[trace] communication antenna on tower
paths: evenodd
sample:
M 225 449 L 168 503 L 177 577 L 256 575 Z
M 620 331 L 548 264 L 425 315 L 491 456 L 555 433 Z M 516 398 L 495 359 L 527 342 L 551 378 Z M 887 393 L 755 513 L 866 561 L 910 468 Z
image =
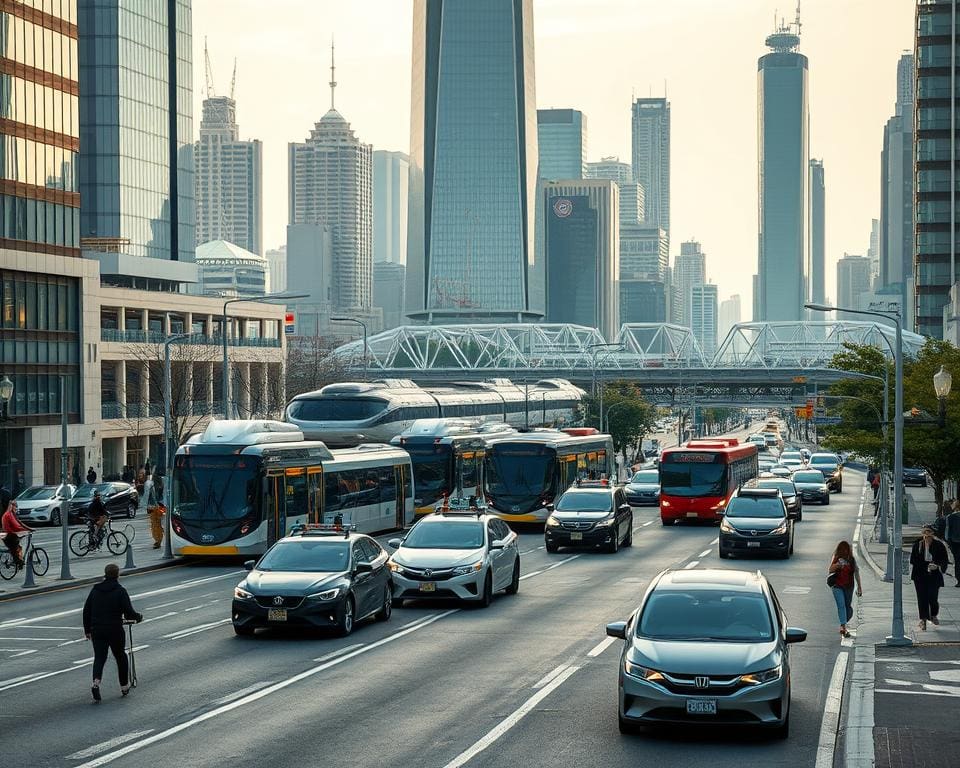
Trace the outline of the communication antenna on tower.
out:
M 801 33 L 800 1 L 801 0 L 797 0 L 796 15 L 795 20 L 796 34 L 799 36 Z
M 231 80 L 230 91 L 229 96 L 232 101 L 235 97 L 235 90 L 237 71 L 237 60 L 235 57 L 234 61 L 233 72 Z
M 329 85 L 331 90 L 331 110 L 334 110 L 334 98 L 335 88 L 337 84 L 335 78 L 335 63 L 334 54 L 335 52 L 333 35 L 331 38 L 331 59 L 330 72 L 331 72 Z
M 214 85 L 214 81 L 211 61 L 209 55 L 207 43 L 207 39 L 205 36 L 204 41 L 205 78 L 205 86 L 207 98 L 215 97 Z

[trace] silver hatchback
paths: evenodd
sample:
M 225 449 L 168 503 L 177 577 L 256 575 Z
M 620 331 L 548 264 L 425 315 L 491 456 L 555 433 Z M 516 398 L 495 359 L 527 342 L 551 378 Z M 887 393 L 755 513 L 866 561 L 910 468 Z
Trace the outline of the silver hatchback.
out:
M 770 727 L 779 738 L 787 737 L 789 729 L 790 689 L 789 644 L 806 640 L 807 631 L 787 626 L 786 618 L 773 589 L 761 572 L 696 569 L 663 571 L 650 585 L 639 608 L 626 620 L 606 625 L 607 635 L 625 640 L 620 660 L 618 717 L 621 733 L 631 733 L 640 725 L 671 723 L 717 725 L 743 724 Z

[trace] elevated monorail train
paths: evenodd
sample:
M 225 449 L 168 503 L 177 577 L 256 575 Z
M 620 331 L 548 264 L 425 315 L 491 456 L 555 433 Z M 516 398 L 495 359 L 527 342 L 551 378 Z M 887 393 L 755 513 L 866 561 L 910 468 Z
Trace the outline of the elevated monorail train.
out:
M 387 442 L 411 427 L 418 418 L 465 418 L 502 422 L 516 427 L 573 426 L 583 423 L 581 404 L 586 392 L 565 379 L 544 379 L 528 385 L 516 384 L 505 378 L 479 382 L 454 382 L 444 386 L 422 387 L 406 379 L 382 379 L 363 383 L 354 382 L 330 384 L 317 391 L 296 395 L 286 408 L 286 420 L 300 428 L 307 440 L 323 440 L 327 445 L 350 444 L 366 441 Z

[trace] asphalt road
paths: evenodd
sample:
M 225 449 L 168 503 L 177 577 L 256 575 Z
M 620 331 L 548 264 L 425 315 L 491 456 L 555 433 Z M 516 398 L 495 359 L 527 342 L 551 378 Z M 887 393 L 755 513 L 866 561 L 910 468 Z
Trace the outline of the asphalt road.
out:
M 87 589 L 75 589 L 0 603 L 0 730 L 29 766 L 225 766 L 380 766 L 384 764 L 436 768 L 459 766 L 589 766 L 684 765 L 741 766 L 745 760 L 768 766 L 813 766 L 829 680 L 840 645 L 832 599 L 824 583 L 825 565 L 838 538 L 851 538 L 861 494 L 862 475 L 849 471 L 844 492 L 827 507 L 808 506 L 798 528 L 795 555 L 790 561 L 719 561 L 714 527 L 661 527 L 655 508 L 635 508 L 635 545 L 614 555 L 589 552 L 544 553 L 541 533 L 522 533 L 522 583 L 518 596 L 497 598 L 488 610 L 409 604 L 385 624 L 364 624 L 346 639 L 295 633 L 258 634 L 255 638 L 235 638 L 229 623 L 231 590 L 243 573 L 233 565 L 188 566 L 129 577 L 124 582 L 147 621 L 134 628 L 140 686 L 122 700 L 111 660 L 105 675 L 103 704 L 91 705 L 89 689 L 91 650 L 80 633 L 79 612 Z M 760 568 L 772 579 L 792 623 L 811 633 L 793 652 L 792 734 L 784 743 L 738 729 L 666 729 L 636 737 L 620 736 L 616 722 L 616 683 L 619 643 L 606 643 L 604 624 L 624 617 L 636 606 L 648 581 L 664 567 L 691 567 Z

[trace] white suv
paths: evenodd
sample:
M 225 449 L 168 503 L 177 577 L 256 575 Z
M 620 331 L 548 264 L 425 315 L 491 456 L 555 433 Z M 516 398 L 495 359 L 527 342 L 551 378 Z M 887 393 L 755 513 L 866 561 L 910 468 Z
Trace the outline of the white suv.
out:
M 392 572 L 394 605 L 400 607 L 405 599 L 457 599 L 476 603 L 483 608 L 490 605 L 494 593 L 502 590 L 511 595 L 518 592 L 520 577 L 520 561 L 517 536 L 501 518 L 480 511 L 440 511 L 424 517 L 401 539 L 391 539 L 387 544 L 396 550 L 387 563 Z

